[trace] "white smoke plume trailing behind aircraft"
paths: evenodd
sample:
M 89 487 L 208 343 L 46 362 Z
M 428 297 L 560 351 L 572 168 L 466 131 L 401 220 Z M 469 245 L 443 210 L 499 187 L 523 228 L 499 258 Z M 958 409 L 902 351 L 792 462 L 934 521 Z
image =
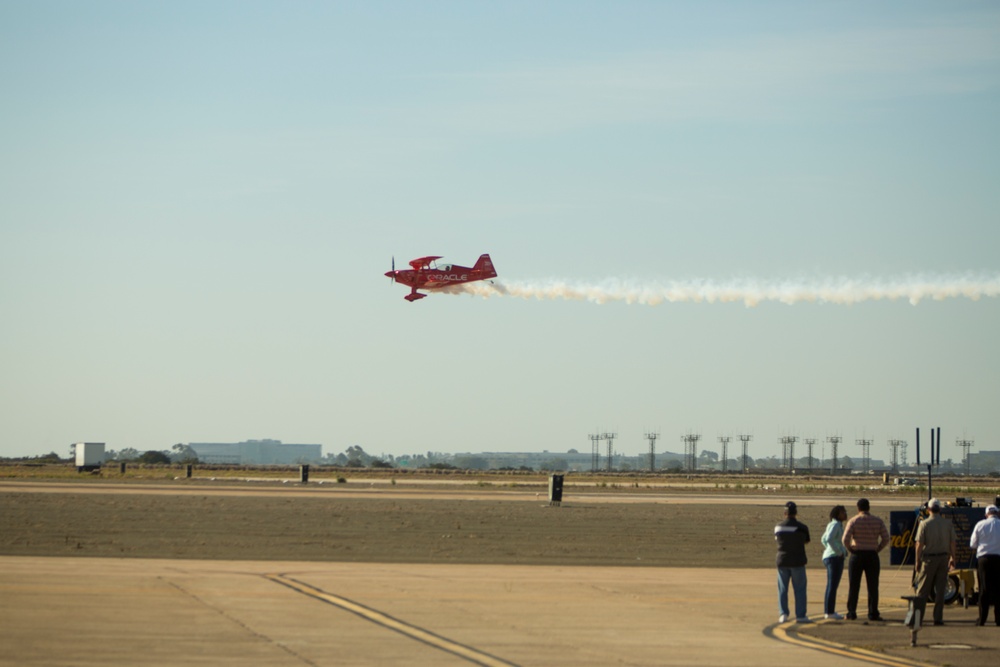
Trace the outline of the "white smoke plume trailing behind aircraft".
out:
M 749 308 L 769 301 L 791 305 L 803 303 L 825 303 L 843 305 L 879 300 L 906 300 L 914 306 L 924 299 L 941 300 L 963 297 L 974 300 L 1000 296 L 1000 274 L 946 274 L 942 275 L 914 275 L 884 278 L 872 277 L 850 278 L 845 277 L 796 280 L 767 280 L 748 278 L 719 281 L 694 279 L 657 282 L 611 279 L 595 284 L 558 280 L 538 282 L 517 282 L 471 283 L 440 290 L 450 294 L 469 294 L 486 298 L 503 296 L 542 300 L 578 300 L 596 303 L 622 302 L 630 304 L 655 305 L 666 303 L 724 303 L 741 302 Z

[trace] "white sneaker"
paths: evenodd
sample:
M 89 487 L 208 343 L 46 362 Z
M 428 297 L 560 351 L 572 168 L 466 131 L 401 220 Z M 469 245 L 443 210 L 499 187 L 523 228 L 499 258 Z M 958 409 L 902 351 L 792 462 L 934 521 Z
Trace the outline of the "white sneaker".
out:
M 834 620 L 843 620 L 843 616 L 837 613 L 831 613 L 823 615 L 825 619 Z
M 780 623 L 784 623 L 788 621 L 788 615 L 786 614 L 781 614 L 779 617 L 778 622 Z
M 812 623 L 811 619 L 807 617 L 798 617 L 800 618 L 796 618 L 796 623 L 803 624 L 805 624 Z

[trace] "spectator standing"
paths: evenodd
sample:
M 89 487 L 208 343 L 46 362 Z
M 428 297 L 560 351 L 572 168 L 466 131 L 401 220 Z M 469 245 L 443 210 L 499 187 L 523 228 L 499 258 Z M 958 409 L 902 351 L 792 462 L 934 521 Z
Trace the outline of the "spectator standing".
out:
M 779 622 L 784 623 L 789 619 L 788 596 L 789 582 L 794 589 L 796 623 L 810 623 L 807 613 L 807 579 L 806 570 L 807 558 L 805 546 L 810 540 L 808 527 L 797 520 L 797 505 L 790 501 L 785 504 L 784 520 L 775 526 L 774 533 L 777 544 L 776 560 L 778 579 Z
M 926 602 L 932 590 L 935 598 L 932 623 L 936 626 L 944 625 L 943 618 L 944 600 L 949 569 L 954 566 L 956 550 L 957 535 L 951 520 L 941 516 L 941 502 L 937 499 L 931 499 L 927 506 L 929 516 L 921 521 L 917 529 L 915 539 L 915 551 L 916 595 Z
M 824 548 L 822 559 L 827 571 L 827 584 L 824 599 L 824 619 L 842 620 L 843 616 L 836 612 L 836 600 L 837 592 L 842 576 L 846 557 L 848 552 L 843 542 L 844 527 L 843 523 L 847 518 L 846 508 L 842 505 L 836 505 L 830 512 L 830 520 L 821 539 Z
M 989 505 L 986 509 L 986 518 L 975 525 L 970 540 L 970 546 L 976 549 L 979 591 L 979 617 L 976 625 L 984 626 L 991 606 L 994 610 L 995 625 L 1000 626 L 1000 509 L 995 505 Z
M 863 497 L 857 501 L 858 513 L 847 522 L 844 532 L 843 541 L 849 553 L 848 564 L 849 589 L 847 603 L 847 620 L 856 620 L 862 573 L 865 578 L 868 597 L 868 619 L 872 621 L 882 621 L 878 608 L 880 564 L 880 553 L 890 542 L 889 532 L 884 522 L 879 518 L 870 514 L 870 502 Z

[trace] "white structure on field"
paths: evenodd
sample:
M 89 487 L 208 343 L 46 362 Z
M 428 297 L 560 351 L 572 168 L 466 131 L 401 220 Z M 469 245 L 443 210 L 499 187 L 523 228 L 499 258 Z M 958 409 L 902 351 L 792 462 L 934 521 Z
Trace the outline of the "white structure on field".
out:
M 188 445 L 197 455 L 199 462 L 209 464 L 267 465 L 319 464 L 322 457 L 322 444 L 283 444 L 280 440 L 263 439 L 232 443 L 189 443 Z
M 104 462 L 105 454 L 105 443 L 81 442 L 74 444 L 76 466 L 79 468 L 88 468 L 99 467 Z

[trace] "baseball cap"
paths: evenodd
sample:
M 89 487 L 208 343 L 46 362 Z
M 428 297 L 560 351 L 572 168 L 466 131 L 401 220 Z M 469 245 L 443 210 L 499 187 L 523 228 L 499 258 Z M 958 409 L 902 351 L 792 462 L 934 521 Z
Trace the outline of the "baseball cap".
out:
M 793 514 L 797 513 L 797 508 L 796 503 L 792 502 L 793 501 L 789 501 L 785 504 L 785 508 L 788 513 Z
M 940 509 L 943 506 L 940 500 L 936 498 L 932 498 L 928 503 L 928 508 Z
M 997 507 L 999 506 L 994 505 L 990 505 L 986 507 L 986 514 L 1000 514 L 1000 508 Z

